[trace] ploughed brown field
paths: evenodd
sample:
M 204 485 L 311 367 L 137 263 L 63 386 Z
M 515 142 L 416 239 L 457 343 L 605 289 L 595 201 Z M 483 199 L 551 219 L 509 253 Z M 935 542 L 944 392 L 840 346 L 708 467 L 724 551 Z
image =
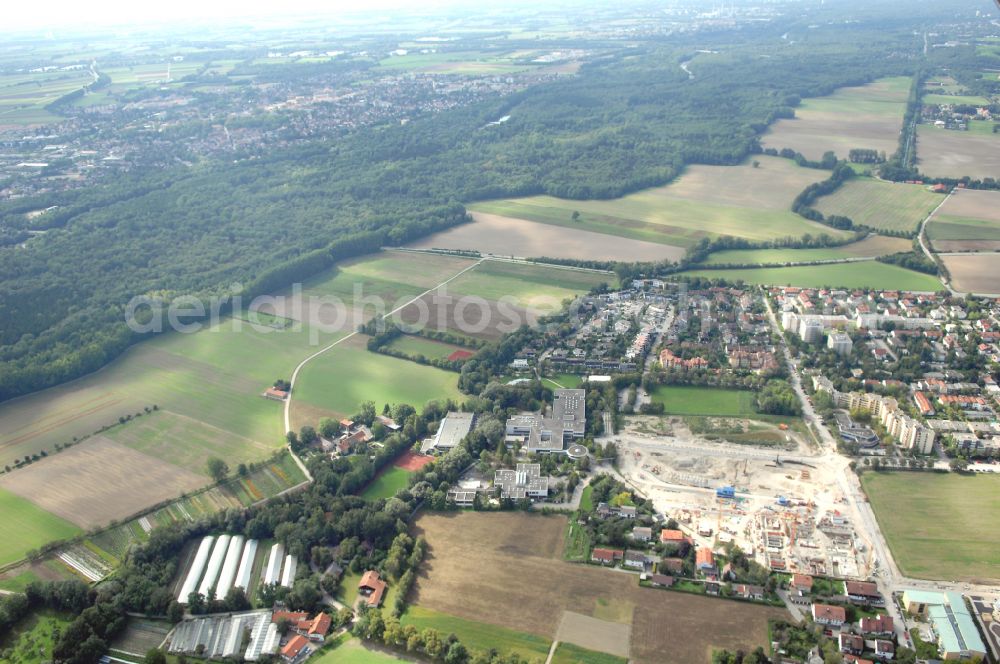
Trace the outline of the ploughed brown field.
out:
M 951 276 L 952 287 L 959 291 L 965 292 L 987 294 L 1000 294 L 1000 255 L 993 253 L 983 254 L 938 254 L 946 266 Z
M 426 237 L 411 245 L 416 248 L 431 249 L 472 250 L 495 255 L 534 258 L 542 257 L 587 260 L 653 261 L 678 260 L 685 254 L 685 248 L 576 229 L 571 229 L 483 212 L 471 212 L 474 221 Z
M 113 520 L 122 520 L 148 507 L 206 485 L 205 477 L 134 450 L 102 436 L 98 436 L 3 477 L 0 481 L 0 486 L 31 501 L 43 509 L 86 529 L 106 525 Z
M 968 176 L 978 179 L 989 177 L 1000 178 L 1000 134 L 978 133 L 943 129 L 927 125 L 919 125 L 917 135 L 917 154 L 920 171 L 932 177 L 959 177 Z
M 942 205 L 938 212 L 939 215 L 980 219 L 1000 222 L 1000 193 L 988 190 L 956 190 Z M 1000 150 L 1000 138 L 995 149 Z
M 447 515 L 427 514 L 416 521 L 416 533 L 425 537 L 430 550 L 417 582 L 412 604 L 468 619 L 549 638 L 564 637 L 581 629 L 581 615 L 613 623 L 631 624 L 628 647 L 630 662 L 691 664 L 710 661 L 713 649 L 746 650 L 766 645 L 768 619 L 788 616 L 784 610 L 751 604 L 638 586 L 638 575 L 562 561 L 563 536 L 568 520 L 563 516 L 546 516 L 518 513 L 486 513 L 467 512 Z M 618 641 L 626 631 L 609 626 L 607 630 L 592 629 L 594 638 Z M 617 643 L 587 643 L 586 647 L 615 653 Z

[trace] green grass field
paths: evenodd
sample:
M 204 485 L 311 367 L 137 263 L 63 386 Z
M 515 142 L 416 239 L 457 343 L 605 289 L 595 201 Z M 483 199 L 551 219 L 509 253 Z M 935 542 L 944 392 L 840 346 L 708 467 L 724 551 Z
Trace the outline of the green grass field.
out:
M 452 398 L 459 402 L 463 396 L 458 390 L 456 373 L 368 351 L 366 347 L 367 337 L 359 334 L 311 361 L 300 371 L 296 386 L 296 396 L 292 404 L 293 415 L 301 410 L 297 406 L 303 403 L 339 416 L 348 416 L 357 412 L 362 401 L 372 400 L 380 407 L 384 404 L 408 403 L 419 409 L 429 401 Z
M 876 229 L 889 230 L 916 231 L 919 224 L 942 201 L 943 195 L 930 192 L 925 186 L 886 182 L 864 177 L 851 179 L 831 195 L 820 198 L 814 207 L 825 215 L 839 215 L 849 217 L 856 223 Z
M 844 233 L 803 219 L 789 210 L 792 200 L 809 184 L 825 177 L 821 172 L 798 168 L 791 160 L 757 155 L 758 169 L 749 164 L 737 166 L 690 166 L 671 184 L 638 192 L 614 200 L 572 200 L 543 196 L 488 201 L 468 205 L 472 210 L 640 240 L 685 247 L 691 246 L 701 238 L 727 235 L 755 240 L 770 240 L 809 233 L 842 237 Z M 572 220 L 573 212 L 580 212 L 578 220 Z
M 707 265 L 736 264 L 750 265 L 754 264 L 763 265 L 854 258 L 873 257 L 910 250 L 911 242 L 907 239 L 872 235 L 860 241 L 841 246 L 811 249 L 770 249 L 721 251 L 710 254 L 703 264 Z
M 628 660 L 624 658 L 609 654 L 590 650 L 565 642 L 561 642 L 557 647 L 550 664 L 626 664 Z
M 989 105 L 989 100 L 982 96 L 970 95 L 926 94 L 920 99 L 924 105 L 961 105 L 984 106 Z
M 409 355 L 413 357 L 420 356 L 430 359 L 446 359 L 455 351 L 470 349 L 452 344 L 412 335 L 404 335 L 392 341 L 388 346 L 389 349 Z
M 32 612 L 28 617 L 16 624 L 9 633 L 0 636 L 0 653 L 10 652 L 1 661 L 19 664 L 40 664 L 51 661 L 56 632 L 63 632 L 76 617 L 72 615 L 58 613 L 48 610 Z
M 867 472 L 861 475 L 862 484 L 897 563 L 904 574 L 914 577 L 954 581 L 984 579 L 996 582 L 1000 577 L 1000 531 L 995 527 L 1000 520 L 1000 477 L 990 475 L 964 476 L 951 473 L 947 474 L 879 473 Z
M 618 281 L 614 274 L 570 270 L 540 265 L 529 265 L 492 261 L 486 261 L 447 285 L 448 292 L 453 295 L 477 296 L 492 301 L 504 298 L 513 298 L 515 305 L 528 308 L 545 307 L 558 304 L 563 300 L 582 294 L 603 283 L 613 285 Z
M 401 660 L 384 651 L 378 651 L 367 648 L 362 641 L 347 634 L 343 634 L 328 642 L 317 654 L 310 657 L 309 661 L 313 664 L 389 664 L 408 660 Z
M 685 415 L 712 415 L 719 416 L 752 417 L 756 415 L 754 407 L 754 393 L 749 391 L 685 386 L 671 386 L 663 385 L 655 388 L 651 395 L 653 403 L 664 403 L 665 413 Z
M 944 287 L 936 277 L 896 266 L 875 261 L 858 262 L 805 266 L 766 268 L 751 268 L 708 270 L 691 270 L 680 274 L 694 276 L 764 285 L 810 287 L 872 288 L 936 292 Z
M 453 633 L 470 649 L 488 650 L 494 648 L 502 652 L 515 652 L 529 660 L 539 658 L 544 661 L 552 644 L 550 640 L 534 635 L 518 632 L 501 627 L 464 619 L 417 606 L 410 606 L 400 619 L 403 625 L 413 624 L 417 629 L 432 628 L 438 630 L 444 636 Z
M 989 240 L 1000 241 L 1000 226 L 997 222 L 984 219 L 971 218 L 946 215 L 936 215 L 927 226 L 926 233 L 928 238 L 932 240 Z
M 375 500 L 381 498 L 388 498 L 394 496 L 399 490 L 407 487 L 411 472 L 395 466 L 390 466 L 377 475 L 374 479 L 364 490 L 361 494 L 362 498 L 368 500 Z
M 27 500 L 0 488 L 0 512 L 3 516 L 3 528 L 5 535 L 0 541 L 0 565 L 22 559 L 27 551 L 37 548 L 51 541 L 71 538 L 81 533 L 81 529 L 58 517 L 43 510 Z

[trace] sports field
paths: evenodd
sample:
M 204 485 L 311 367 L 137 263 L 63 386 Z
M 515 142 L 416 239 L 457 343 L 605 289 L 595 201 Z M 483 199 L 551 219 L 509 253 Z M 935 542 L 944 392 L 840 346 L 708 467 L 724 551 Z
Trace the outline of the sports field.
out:
M 571 200 L 545 196 L 488 201 L 469 205 L 471 210 L 650 242 L 656 242 L 681 247 L 689 247 L 704 237 L 731 236 L 763 241 L 805 234 L 843 236 L 843 232 L 803 219 L 790 211 L 791 201 L 808 185 L 826 177 L 821 172 L 797 167 L 791 160 L 757 155 L 758 168 L 749 163 L 738 166 L 690 166 L 673 182 L 665 186 L 645 190 L 614 200 Z M 579 212 L 578 219 L 573 219 L 573 212 Z
M 912 577 L 956 581 L 995 583 L 1000 579 L 1000 531 L 995 527 L 1000 520 L 1000 477 L 989 475 L 886 473 L 865 472 L 861 477 L 862 484 L 896 561 L 903 573 Z
M 81 529 L 73 524 L 42 509 L 26 499 L 12 492 L 0 487 L 0 512 L 3 516 L 4 530 L 5 535 L 0 540 L 0 566 L 23 558 L 26 552 L 39 547 L 51 541 L 71 538 L 81 533 Z
M 514 650 L 543 661 L 554 638 L 571 643 L 578 638 L 588 641 L 584 649 L 605 652 L 628 652 L 628 660 L 640 664 L 690 664 L 710 661 L 712 649 L 748 650 L 767 643 L 767 620 L 785 615 L 784 611 L 753 604 L 727 603 L 705 597 L 640 588 L 636 576 L 591 566 L 564 562 L 562 556 L 567 518 L 533 514 L 464 512 L 421 516 L 415 524 L 415 533 L 426 537 L 430 550 L 403 622 L 436 627 L 445 633 L 452 632 L 474 647 L 496 647 L 502 651 Z M 725 622 L 712 619 L 722 610 L 726 615 Z
M 709 270 L 692 270 L 680 273 L 689 276 L 696 276 L 713 279 L 725 279 L 731 282 L 741 281 L 745 283 L 781 286 L 786 285 L 804 287 L 874 288 L 913 291 L 936 292 L 944 287 L 936 277 L 896 266 L 875 261 L 856 262 L 803 266 L 768 268 L 748 268 Z
M 911 242 L 907 239 L 875 235 L 870 235 L 862 240 L 841 246 L 811 249 L 794 249 L 788 248 L 720 251 L 710 254 L 703 264 L 710 265 L 729 264 L 752 265 L 768 265 L 829 260 L 840 260 L 850 258 L 872 258 L 888 254 L 907 251 L 911 248 Z
M 776 122 L 762 138 L 763 147 L 779 149 L 790 148 L 811 159 L 819 160 L 826 151 L 834 151 L 840 159 L 846 159 L 850 150 L 855 148 L 872 149 L 891 155 L 896 150 L 911 81 L 907 76 L 881 79 L 865 86 L 843 88 L 826 97 L 804 99 L 795 110 L 795 119 L 783 119 Z
M 986 177 L 1000 177 L 1000 134 L 966 131 L 949 130 L 922 124 L 917 126 L 917 146 L 918 166 L 921 172 L 933 177 L 950 177 L 959 178 L 965 176 L 980 179 Z
M 394 496 L 399 490 L 407 487 L 411 472 L 403 468 L 393 465 L 380 472 L 362 492 L 361 497 L 367 500 L 375 500 L 381 498 L 388 498 Z
M 755 393 L 748 391 L 701 387 L 660 385 L 651 392 L 653 403 L 664 403 L 666 413 L 685 415 L 701 415 L 751 417 L 757 414 L 753 404 Z
M 373 400 L 380 410 L 383 404 L 408 403 L 419 409 L 429 401 L 451 399 L 461 402 L 462 396 L 457 387 L 458 374 L 452 372 L 368 351 L 366 345 L 368 337 L 358 334 L 312 360 L 300 371 L 295 387 L 295 397 L 290 407 L 295 429 L 304 424 L 315 425 L 321 412 L 328 416 L 345 417 L 356 413 L 363 401 Z
M 943 199 L 943 195 L 930 192 L 926 186 L 895 183 L 860 177 L 851 179 L 830 195 L 819 198 L 813 206 L 825 215 L 839 215 L 848 217 L 858 224 L 881 230 L 897 230 L 915 232 L 920 224 Z

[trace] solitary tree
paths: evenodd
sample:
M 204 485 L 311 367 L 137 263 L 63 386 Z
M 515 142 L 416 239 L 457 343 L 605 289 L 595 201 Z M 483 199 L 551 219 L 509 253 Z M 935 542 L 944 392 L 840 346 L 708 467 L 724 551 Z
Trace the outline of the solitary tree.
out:
M 221 459 L 217 457 L 211 457 L 207 462 L 207 468 L 210 475 L 215 482 L 221 482 L 227 475 L 229 471 L 228 465 Z

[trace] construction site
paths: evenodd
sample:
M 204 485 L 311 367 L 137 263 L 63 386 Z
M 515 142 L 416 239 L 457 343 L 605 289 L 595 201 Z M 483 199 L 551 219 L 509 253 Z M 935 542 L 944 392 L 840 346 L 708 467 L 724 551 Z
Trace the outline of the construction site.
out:
M 845 498 L 831 473 L 844 472 L 843 461 L 832 455 L 820 454 L 813 442 L 800 433 L 774 427 L 778 434 L 761 437 L 765 444 L 735 443 L 718 434 L 705 435 L 694 433 L 682 417 L 629 417 L 623 430 L 614 439 L 618 448 L 618 470 L 624 480 L 653 501 L 657 510 L 676 521 L 700 546 L 718 547 L 732 541 L 761 564 L 777 572 L 796 572 L 846 578 L 868 578 L 872 565 L 869 547 L 858 537 L 848 515 Z M 736 432 L 747 429 L 737 420 L 729 424 L 729 430 Z

